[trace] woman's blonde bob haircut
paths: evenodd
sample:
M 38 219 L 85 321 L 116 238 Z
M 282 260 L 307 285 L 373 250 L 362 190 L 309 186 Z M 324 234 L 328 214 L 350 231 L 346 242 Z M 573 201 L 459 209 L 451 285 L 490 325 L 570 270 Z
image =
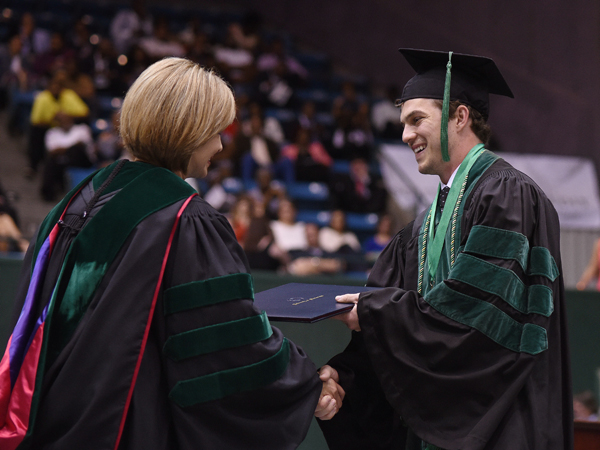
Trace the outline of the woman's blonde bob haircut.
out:
M 166 58 L 151 65 L 140 75 L 127 92 L 122 106 L 120 118 L 120 133 L 124 144 L 131 152 L 136 159 L 174 171 L 186 173 L 191 155 L 201 146 L 233 122 L 236 112 L 234 96 L 228 85 L 216 74 L 187 59 L 179 58 Z

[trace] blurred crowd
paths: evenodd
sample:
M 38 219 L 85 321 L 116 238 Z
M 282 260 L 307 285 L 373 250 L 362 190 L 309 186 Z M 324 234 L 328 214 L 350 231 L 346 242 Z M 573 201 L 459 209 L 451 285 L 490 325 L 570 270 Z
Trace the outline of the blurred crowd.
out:
M 382 140 L 400 140 L 399 112 L 394 104 L 399 92 L 392 86 L 376 96 L 367 81 L 358 76 L 345 76 L 332 71 L 328 55 L 300 50 L 287 33 L 270 30 L 255 12 L 224 12 L 172 9 L 147 5 L 141 0 L 101 7 L 93 2 L 39 1 L 25 0 L 3 9 L 0 24 L 0 104 L 8 112 L 8 134 L 27 136 L 27 164 L 22 174 L 36 184 L 43 199 L 55 203 L 70 186 L 66 174 L 71 167 L 91 170 L 129 156 L 118 135 L 118 114 L 122 97 L 130 85 L 149 64 L 168 56 L 183 56 L 215 70 L 232 86 L 237 102 L 237 119 L 222 135 L 224 149 L 213 162 L 208 176 L 202 180 L 189 180 L 209 203 L 228 216 L 238 239 L 246 251 L 253 268 L 286 271 L 299 274 L 365 272 L 393 234 L 391 217 L 386 214 L 388 195 L 379 172 L 376 156 L 377 143 Z M 290 194 L 291 187 L 315 183 L 327 193 L 319 202 L 301 204 Z M 367 232 L 359 233 L 347 226 L 347 214 L 376 216 Z M 18 231 L 18 216 L 5 195 L 0 198 L 1 217 L 9 217 Z M 307 209 L 328 211 L 324 219 L 312 222 L 297 220 L 297 213 Z M 20 234 L 13 234 L 10 250 L 24 247 Z

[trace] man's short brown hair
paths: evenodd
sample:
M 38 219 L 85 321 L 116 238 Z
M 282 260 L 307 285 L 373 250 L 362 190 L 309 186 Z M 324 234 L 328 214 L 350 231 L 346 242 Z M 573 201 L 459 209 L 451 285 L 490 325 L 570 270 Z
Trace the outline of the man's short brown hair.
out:
M 464 104 L 459 101 L 451 101 L 449 104 L 449 119 L 454 118 L 458 107 L 462 104 L 468 108 L 470 117 L 472 120 L 471 129 L 484 145 L 488 145 L 491 134 L 491 129 L 482 115 L 482 114 L 470 106 Z M 443 104 L 443 100 L 434 100 L 437 105 L 442 108 Z

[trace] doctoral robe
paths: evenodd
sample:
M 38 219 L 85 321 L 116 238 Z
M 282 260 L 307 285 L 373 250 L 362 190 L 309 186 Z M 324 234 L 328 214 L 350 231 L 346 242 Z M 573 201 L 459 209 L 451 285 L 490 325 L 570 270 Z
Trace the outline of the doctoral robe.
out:
M 330 422 L 319 422 L 332 449 L 389 449 L 506 450 L 567 450 L 572 448 L 572 398 L 564 294 L 559 245 L 559 222 L 555 209 L 540 188 L 529 178 L 489 151 L 484 151 L 471 168 L 446 233 L 441 258 L 434 276 L 428 274 L 427 227 L 435 224 L 436 212 L 429 209 L 397 234 L 379 257 L 368 279 L 368 284 L 387 288 L 364 293 L 359 296 L 358 313 L 361 331 L 354 333 L 349 347 L 329 362 L 339 373 L 346 395 L 341 412 Z
M 11 364 L 10 379 L 0 378 L 0 411 L 7 414 L 0 418 L 0 444 L 1 448 L 62 449 L 295 449 L 305 437 L 322 387 L 315 368 L 304 352 L 271 326 L 265 314 L 254 307 L 252 281 L 245 256 L 226 218 L 197 196 L 191 187 L 168 170 L 137 162 L 126 162 L 115 175 L 116 163 L 85 181 L 63 200 L 43 222 L 35 245 L 29 250 L 17 302 L 16 326 L 2 364 Z M 104 185 L 96 204 L 90 209 L 93 196 Z

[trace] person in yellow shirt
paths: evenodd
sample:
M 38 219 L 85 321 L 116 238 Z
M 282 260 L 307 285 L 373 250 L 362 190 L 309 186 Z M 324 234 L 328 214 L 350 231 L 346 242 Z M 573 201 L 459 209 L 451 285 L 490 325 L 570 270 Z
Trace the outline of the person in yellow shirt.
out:
M 26 175 L 31 178 L 36 172 L 39 164 L 44 158 L 45 152 L 44 140 L 46 131 L 51 127 L 56 125 L 53 120 L 58 112 L 63 112 L 79 120 L 85 119 L 89 114 L 89 109 L 85 102 L 72 90 L 64 87 L 66 74 L 62 71 L 58 71 L 49 82 L 47 88 L 36 96 L 32 108 L 30 119 L 30 130 L 28 150 L 28 154 L 29 164 Z

